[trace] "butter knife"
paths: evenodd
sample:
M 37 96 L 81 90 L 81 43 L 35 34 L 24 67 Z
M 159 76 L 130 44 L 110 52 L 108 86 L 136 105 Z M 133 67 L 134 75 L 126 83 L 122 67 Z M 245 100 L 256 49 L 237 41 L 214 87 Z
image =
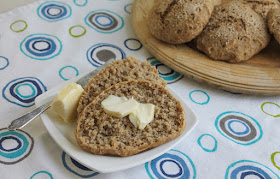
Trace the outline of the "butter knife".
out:
M 8 130 L 14 130 L 23 128 L 25 126 L 49 108 L 52 102 L 53 101 L 50 101 L 36 108 L 22 116 L 12 121 L 10 125 L 8 126 Z M 109 60 L 101 66 L 90 72 L 76 81 L 76 83 L 80 85 L 84 88 L 85 86 L 92 77 L 98 73 L 109 64 L 115 60 L 113 59 L 111 59 Z

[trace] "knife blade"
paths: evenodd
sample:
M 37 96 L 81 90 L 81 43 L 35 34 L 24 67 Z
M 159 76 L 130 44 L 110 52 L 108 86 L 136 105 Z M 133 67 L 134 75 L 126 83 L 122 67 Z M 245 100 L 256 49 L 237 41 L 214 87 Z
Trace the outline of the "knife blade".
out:
M 9 125 L 7 129 L 10 130 L 14 130 L 23 128 L 25 126 L 49 108 L 52 102 L 53 101 L 50 101 L 36 108 L 20 117 L 12 121 L 10 125 Z M 101 66 L 90 72 L 76 81 L 76 83 L 80 85 L 84 88 L 85 86 L 92 77 L 98 73 L 104 68 L 112 62 L 116 60 L 113 59 L 110 59 Z

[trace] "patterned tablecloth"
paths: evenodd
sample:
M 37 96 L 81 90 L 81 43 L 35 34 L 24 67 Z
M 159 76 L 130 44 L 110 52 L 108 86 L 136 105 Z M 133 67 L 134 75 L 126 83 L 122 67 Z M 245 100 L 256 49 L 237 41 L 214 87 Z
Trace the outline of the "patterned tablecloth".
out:
M 60 1 L 39 1 L 0 15 L 0 89 L 2 93 L 0 97 L 0 170 L 1 178 L 118 178 L 197 178 L 202 179 L 211 178 L 279 178 L 280 174 L 280 129 L 280 97 L 264 97 L 232 93 L 212 88 L 195 82 L 170 69 L 155 58 L 144 48 L 133 32 L 130 15 L 133 0 L 62 0 Z M 87 168 L 73 159 L 60 148 L 50 136 L 39 118 L 35 120 L 21 130 L 17 131 L 7 131 L 7 127 L 11 120 L 31 110 L 34 106 L 34 99 L 39 95 L 61 83 L 80 74 L 94 69 L 110 58 L 122 59 L 129 55 L 133 55 L 142 60 L 147 60 L 156 67 L 162 77 L 167 81 L 169 86 L 179 94 L 198 116 L 199 122 L 195 129 L 178 145 L 163 155 L 149 162 L 127 170 L 108 174 L 101 174 Z

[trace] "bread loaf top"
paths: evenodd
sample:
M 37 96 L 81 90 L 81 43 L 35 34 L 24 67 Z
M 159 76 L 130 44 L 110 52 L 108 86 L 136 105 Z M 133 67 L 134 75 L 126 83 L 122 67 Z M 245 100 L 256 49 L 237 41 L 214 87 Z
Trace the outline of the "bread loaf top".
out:
M 260 51 L 267 46 L 270 41 L 270 35 L 267 28 L 266 24 L 263 18 L 254 11 L 247 5 L 237 1 L 230 1 L 232 2 L 225 3 L 215 7 L 209 22 L 201 34 L 195 39 L 196 47 L 205 53 L 210 57 L 215 60 L 223 60 L 231 62 L 239 62 L 247 60 L 252 57 Z

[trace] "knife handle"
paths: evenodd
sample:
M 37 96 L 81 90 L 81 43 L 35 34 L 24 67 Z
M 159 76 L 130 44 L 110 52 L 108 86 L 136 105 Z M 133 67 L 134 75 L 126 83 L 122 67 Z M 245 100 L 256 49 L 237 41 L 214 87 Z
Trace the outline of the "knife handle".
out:
M 22 128 L 30 122 L 37 117 L 42 113 L 49 108 L 51 103 L 53 102 L 51 101 L 49 102 L 44 104 L 36 108 L 22 116 L 12 121 L 10 125 L 8 126 L 8 130 L 13 130 L 20 129 Z

